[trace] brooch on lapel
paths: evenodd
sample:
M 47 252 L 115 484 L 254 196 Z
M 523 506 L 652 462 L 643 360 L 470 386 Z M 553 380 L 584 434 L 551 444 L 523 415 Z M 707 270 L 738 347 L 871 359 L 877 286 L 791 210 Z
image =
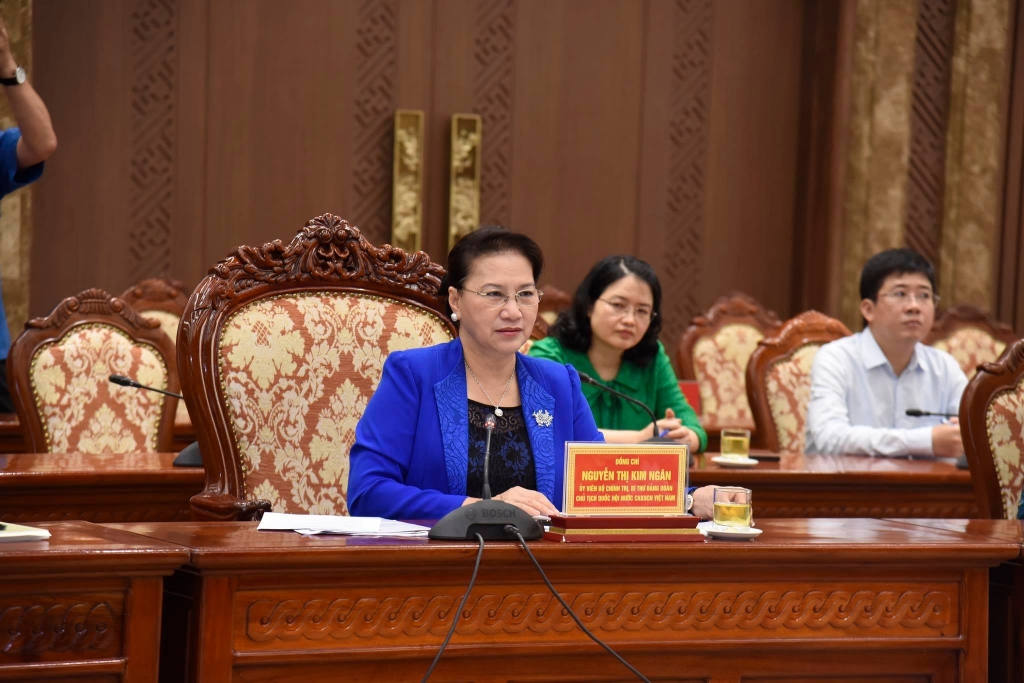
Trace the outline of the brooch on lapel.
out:
M 538 426 L 543 427 L 549 427 L 552 423 L 553 417 L 547 410 L 541 410 L 533 412 L 533 417 Z

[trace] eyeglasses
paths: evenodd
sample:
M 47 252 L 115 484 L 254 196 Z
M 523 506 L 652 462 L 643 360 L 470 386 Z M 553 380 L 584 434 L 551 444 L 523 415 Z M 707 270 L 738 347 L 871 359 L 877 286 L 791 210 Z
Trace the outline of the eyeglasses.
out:
M 497 290 L 482 292 L 462 288 L 463 291 L 469 292 L 477 295 L 483 298 L 488 305 L 493 308 L 504 307 L 513 295 L 507 294 Z M 543 295 L 542 291 L 534 289 L 526 289 L 518 291 L 514 294 L 515 300 L 519 307 L 524 308 L 529 308 L 536 307 Z
M 632 314 L 638 322 L 647 322 L 654 318 L 656 314 L 652 309 L 644 306 L 634 306 L 620 302 L 597 298 L 611 308 L 613 315 L 617 317 L 626 317 Z
M 911 301 L 917 302 L 923 305 L 937 305 L 941 297 L 929 291 L 923 291 L 916 293 L 905 290 L 896 290 L 878 295 L 886 297 L 901 305 Z

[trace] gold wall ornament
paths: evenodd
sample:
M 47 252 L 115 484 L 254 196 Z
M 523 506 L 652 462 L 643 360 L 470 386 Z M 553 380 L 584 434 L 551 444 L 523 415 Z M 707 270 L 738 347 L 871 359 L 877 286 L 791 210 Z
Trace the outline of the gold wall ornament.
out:
M 422 234 L 424 129 L 424 112 L 420 110 L 400 110 L 395 111 L 394 120 L 393 204 L 391 244 L 408 252 L 420 251 Z
M 480 222 L 480 189 L 481 167 L 482 121 L 481 116 L 470 114 L 456 114 L 452 116 L 449 226 L 449 250 L 462 237 L 476 229 Z

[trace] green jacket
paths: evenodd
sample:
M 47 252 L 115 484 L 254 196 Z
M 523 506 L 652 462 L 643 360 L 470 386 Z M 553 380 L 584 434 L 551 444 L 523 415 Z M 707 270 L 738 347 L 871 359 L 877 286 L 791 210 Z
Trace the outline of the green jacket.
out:
M 644 368 L 624 361 L 615 379 L 605 384 L 637 399 L 649 406 L 661 420 L 667 408 L 671 408 L 684 425 L 694 431 L 699 436 L 701 452 L 707 447 L 707 436 L 696 415 L 679 388 L 678 381 L 664 348 L 659 341 L 657 357 Z M 596 386 L 582 384 L 581 388 L 590 406 L 598 428 L 616 430 L 640 430 L 650 425 L 650 416 L 640 407 L 625 401 Z M 534 342 L 529 351 L 529 355 L 569 365 L 599 380 L 599 375 L 586 354 L 567 349 L 553 336 Z

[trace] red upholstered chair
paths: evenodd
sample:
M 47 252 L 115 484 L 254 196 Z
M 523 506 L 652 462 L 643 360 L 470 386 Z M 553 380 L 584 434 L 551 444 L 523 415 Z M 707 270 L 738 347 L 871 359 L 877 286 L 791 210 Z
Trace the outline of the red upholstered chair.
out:
M 758 434 L 764 447 L 775 452 L 802 452 L 804 448 L 807 411 L 810 394 L 810 373 L 814 357 L 822 345 L 849 335 L 850 331 L 839 321 L 816 311 L 807 311 L 787 321 L 776 336 L 763 339 L 751 357 L 746 370 L 746 383 L 749 400 Z
M 1011 328 L 975 307 L 967 305 L 960 305 L 941 312 L 937 317 L 926 343 L 949 353 L 955 358 L 969 379 L 973 377 L 979 365 L 996 361 L 1007 345 L 1018 338 Z
M 30 449 L 34 452 L 62 452 L 117 453 L 170 451 L 174 412 L 178 401 L 152 392 L 114 385 L 107 380 L 110 374 L 124 375 L 148 385 L 177 393 L 178 386 L 173 345 L 157 322 L 143 317 L 125 302 L 99 289 L 86 290 L 61 302 L 48 317 L 30 320 L 10 349 L 8 371 L 14 402 Z
M 347 514 L 348 459 L 357 423 L 380 380 L 385 359 L 393 351 L 451 341 L 456 331 L 444 314 L 438 290 L 444 271 L 423 252 L 407 253 L 395 247 L 370 245 L 356 228 L 329 213 L 309 221 L 288 245 L 279 240 L 256 247 L 241 247 L 214 267 L 191 295 L 182 320 L 178 351 L 183 389 L 196 430 L 207 473 L 207 489 L 192 499 L 193 515 L 206 519 L 247 519 L 262 510 L 296 513 Z
M 188 299 L 188 294 L 182 282 L 167 278 L 156 277 L 145 279 L 130 287 L 119 297 L 144 316 L 158 321 L 161 328 L 176 345 L 178 328 Z M 187 411 L 187 407 L 184 401 L 179 401 L 174 420 L 176 424 L 189 424 L 190 420 Z
M 968 385 L 962 399 L 959 412 L 964 443 L 981 517 L 997 519 L 1016 519 L 1024 485 L 1024 365 L 1024 340 L 1011 343 L 996 362 L 983 364 Z
M 696 380 L 700 389 L 701 418 L 719 427 L 753 427 L 753 419 L 747 399 L 746 380 L 746 368 L 750 357 L 760 340 L 777 332 L 781 324 L 774 313 L 763 308 L 756 300 L 742 293 L 734 293 L 718 299 L 705 315 L 695 318 L 681 338 L 677 351 L 677 359 L 681 380 Z

